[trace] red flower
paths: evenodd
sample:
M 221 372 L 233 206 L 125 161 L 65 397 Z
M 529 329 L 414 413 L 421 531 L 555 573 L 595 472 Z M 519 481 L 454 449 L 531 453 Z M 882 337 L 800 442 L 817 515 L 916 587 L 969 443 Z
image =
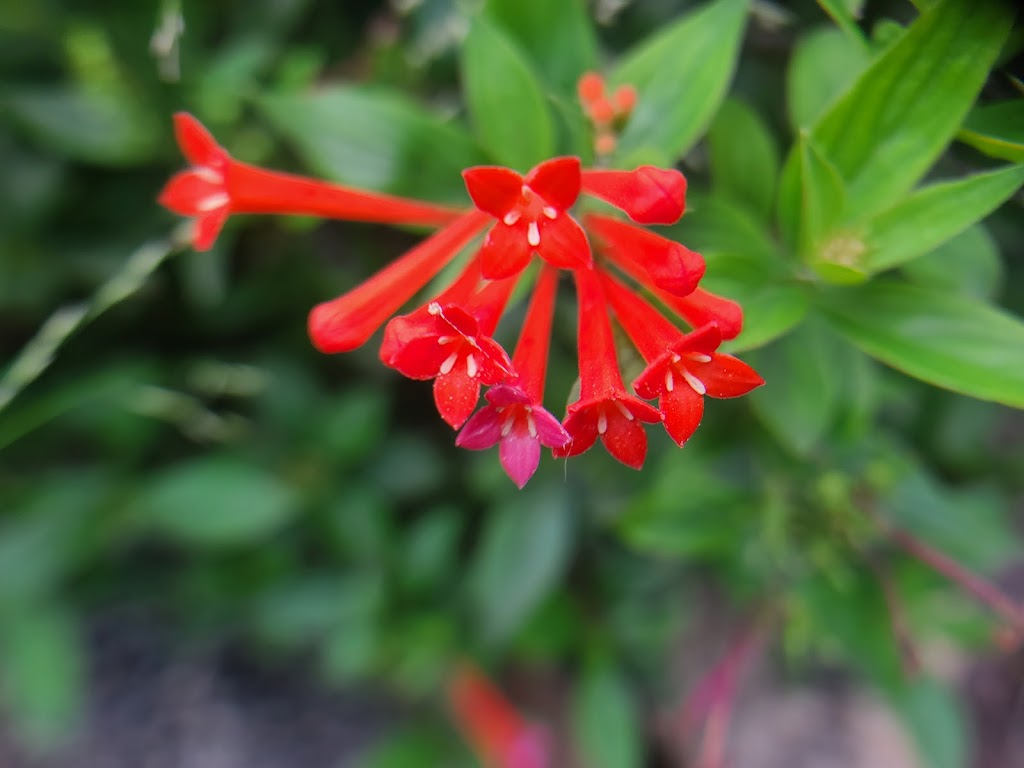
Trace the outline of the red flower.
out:
M 717 324 L 712 322 L 686 335 L 645 301 L 613 278 L 605 276 L 603 280 L 604 289 L 620 323 L 649 365 L 634 382 L 636 394 L 646 399 L 658 398 L 668 433 L 680 446 L 690 438 L 703 418 L 703 395 L 719 398 L 739 397 L 764 384 L 764 380 L 748 365 L 734 357 L 716 352 L 722 340 Z
M 516 274 L 526 267 L 534 251 L 553 266 L 571 269 L 590 265 L 591 258 L 586 236 L 575 219 L 566 212 L 575 203 L 581 188 L 580 160 L 574 157 L 562 157 L 547 161 L 535 167 L 525 178 L 509 168 L 484 166 L 467 169 L 463 175 L 470 197 L 478 209 L 499 220 L 488 233 L 482 249 L 482 271 L 484 278 L 495 279 Z
M 454 428 L 461 427 L 478 403 L 481 385 L 494 385 L 514 377 L 513 365 L 502 347 L 491 337 L 519 275 L 490 283 L 473 295 L 463 300 L 463 285 L 477 282 L 472 268 L 466 272 L 473 280 L 461 280 L 442 296 L 410 314 L 393 318 L 386 328 L 380 354 L 382 362 L 413 379 L 434 381 L 435 403 L 443 419 Z
M 309 314 L 309 333 L 315 347 L 330 354 L 360 347 L 386 323 L 380 360 L 412 379 L 433 380 L 435 403 L 444 421 L 461 431 L 456 444 L 476 451 L 499 444 L 499 459 L 508 476 L 521 488 L 535 472 L 544 446 L 560 457 L 581 454 L 600 440 L 614 458 L 636 469 L 646 460 L 647 439 L 643 424 L 662 422 L 679 445 L 691 436 L 703 414 L 703 395 L 732 398 L 764 383 L 745 363 L 716 351 L 722 338 L 734 338 L 743 326 L 740 306 L 698 288 L 706 267 L 701 255 L 638 225 L 675 223 L 685 209 L 686 180 L 677 170 L 643 166 L 632 171 L 581 168 L 578 157 L 559 157 L 540 164 L 524 176 L 504 167 L 474 167 L 462 173 L 475 209 L 461 211 L 264 170 L 233 160 L 191 116 L 177 115 L 177 138 L 192 167 L 171 179 L 160 196 L 162 204 L 196 219 L 195 246 L 209 249 L 228 215 L 236 213 L 310 214 L 369 221 L 442 226 L 439 230 L 346 294 L 316 306 Z M 542 406 L 560 269 L 572 270 L 577 290 L 580 394 L 561 423 Z M 512 360 L 493 337 L 514 289 L 535 253 L 543 261 Z M 394 316 L 486 230 L 482 243 L 452 284 L 418 309 Z M 649 365 L 629 391 L 621 377 L 612 329 L 612 313 Z M 591 213 L 583 219 L 586 233 L 571 212 L 582 192 L 619 208 L 630 220 Z M 696 330 L 686 334 L 612 274 L 623 272 Z M 596 115 L 604 98 L 592 81 L 580 85 Z M 472 416 L 484 385 L 488 404 Z M 660 410 L 642 400 L 658 398 Z M 615 116 L 604 127 L 610 131 L 617 124 Z
M 447 685 L 447 697 L 455 723 L 486 768 L 548 768 L 551 764 L 548 740 L 544 732 L 524 719 L 477 667 L 462 663 L 452 675 Z
M 606 302 L 597 272 L 579 269 L 575 274 L 578 300 L 578 347 L 581 395 L 578 401 L 569 406 L 564 426 L 573 439 L 566 448 L 555 450 L 555 456 L 574 456 L 588 450 L 599 437 L 610 454 L 625 465 L 639 470 L 646 458 L 647 439 L 641 422 L 656 423 L 662 421 L 662 413 L 627 392 L 619 370 L 612 331 L 606 308 Z
M 265 213 L 310 215 L 359 221 L 437 226 L 450 222 L 460 215 L 460 211 L 428 203 L 373 193 L 292 175 L 265 170 L 234 160 L 196 119 L 187 113 L 177 113 L 174 118 L 176 136 L 182 152 L 193 167 L 172 177 L 159 196 L 159 202 L 173 212 L 196 218 L 192 245 L 201 252 L 211 248 L 228 216 L 234 213 Z
M 570 440 L 570 436 L 555 417 L 543 408 L 542 400 L 558 274 L 553 268 L 545 266 L 537 283 L 513 359 L 513 365 L 519 374 L 516 384 L 503 384 L 492 388 L 486 395 L 489 405 L 479 411 L 468 421 L 456 440 L 458 446 L 474 450 L 487 449 L 500 442 L 499 457 L 504 470 L 519 488 L 523 488 L 538 467 L 542 445 L 552 448 L 563 448 Z

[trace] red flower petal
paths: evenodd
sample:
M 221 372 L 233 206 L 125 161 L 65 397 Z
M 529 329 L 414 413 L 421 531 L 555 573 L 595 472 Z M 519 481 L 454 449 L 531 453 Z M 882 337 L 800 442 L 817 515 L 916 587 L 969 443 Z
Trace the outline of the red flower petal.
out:
M 495 217 L 501 219 L 522 200 L 523 177 L 510 169 L 497 166 L 478 166 L 464 170 L 462 174 L 469 194 L 478 209 Z
M 539 464 L 541 452 L 541 446 L 539 440 L 528 433 L 514 428 L 501 439 L 499 450 L 499 460 L 506 473 L 521 490 L 535 472 Z
M 684 382 L 679 382 L 680 386 L 674 387 L 672 391 L 662 393 L 659 401 L 659 405 L 665 417 L 665 426 L 667 433 L 681 447 L 693 434 L 701 422 L 704 409 L 704 398 Z
M 683 296 L 693 293 L 704 274 L 706 266 L 703 257 L 674 241 L 619 220 L 599 215 L 592 215 L 586 218 L 588 230 L 595 234 L 602 243 L 602 251 L 618 264 L 623 259 L 631 259 L 645 268 L 656 286 L 674 295 Z
M 697 366 L 692 373 L 705 385 L 707 395 L 718 398 L 729 398 L 742 396 L 765 383 L 763 378 L 748 364 L 730 355 L 714 354 L 711 363 Z
M 457 429 L 463 425 L 476 407 L 480 393 L 480 383 L 478 378 L 470 378 L 462 367 L 457 367 L 447 374 L 435 377 L 433 387 L 435 403 L 440 415 L 453 429 Z
M 214 138 L 196 118 L 186 112 L 179 112 L 174 115 L 174 128 L 177 142 L 183 154 L 192 165 L 219 168 L 226 161 L 227 155 L 226 151 L 218 145 Z
M 491 404 L 483 408 L 473 415 L 465 424 L 456 439 L 456 446 L 472 450 L 485 450 L 495 445 L 501 438 L 503 420 L 495 405 Z
M 609 454 L 622 463 L 638 471 L 642 466 L 646 457 L 648 444 L 646 432 L 638 419 L 629 420 L 621 416 L 617 418 L 609 418 L 607 431 L 602 437 L 602 442 Z
M 544 162 L 536 166 L 525 178 L 525 184 L 543 198 L 545 202 L 562 212 L 567 210 L 574 205 L 581 189 L 581 169 L 579 157 L 559 157 Z
M 634 221 L 644 224 L 672 224 L 681 217 L 685 209 L 686 180 L 682 174 L 674 169 L 668 170 L 650 166 L 643 166 L 632 171 L 589 169 L 582 173 L 583 190 L 604 200 L 621 209 Z
M 535 250 L 545 261 L 555 267 L 567 269 L 588 269 L 592 264 L 592 257 L 586 233 L 572 217 L 566 214 L 561 214 L 554 220 L 547 220 L 540 228 L 540 241 Z
M 229 211 L 226 206 L 199 217 L 195 221 L 192 241 L 194 250 L 202 252 L 210 250 L 229 215 Z
M 496 280 L 516 275 L 528 265 L 534 250 L 527 240 L 527 232 L 523 221 L 514 226 L 508 226 L 500 221 L 489 231 L 480 251 L 482 276 L 487 279 Z
M 206 213 L 216 208 L 227 207 L 230 201 L 223 184 L 211 179 L 212 172 L 188 170 L 175 174 L 165 185 L 158 198 L 159 204 L 180 215 L 194 216 Z

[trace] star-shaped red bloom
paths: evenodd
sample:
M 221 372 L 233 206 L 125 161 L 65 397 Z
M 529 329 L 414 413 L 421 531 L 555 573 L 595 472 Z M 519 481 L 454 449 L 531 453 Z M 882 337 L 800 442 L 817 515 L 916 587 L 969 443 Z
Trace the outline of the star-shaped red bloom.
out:
M 564 448 L 570 441 L 570 436 L 559 421 L 521 389 L 513 385 L 502 384 L 491 388 L 486 394 L 489 405 L 474 414 L 464 426 L 456 441 L 457 446 L 473 450 L 483 450 L 500 443 L 499 456 L 502 467 L 519 488 L 523 488 L 538 467 L 542 445 L 554 449 Z
M 682 445 L 691 437 L 702 419 L 705 395 L 717 398 L 729 398 L 741 396 L 764 384 L 764 380 L 748 365 L 735 357 L 716 352 L 723 338 L 716 322 L 711 322 L 690 333 L 684 334 L 643 299 L 612 278 L 606 276 L 603 281 L 605 292 L 621 324 L 648 364 L 633 385 L 638 396 L 647 399 L 658 399 L 668 433 L 677 444 Z
M 410 314 L 397 317 L 388 323 L 380 352 L 381 361 L 408 377 L 419 380 L 434 380 L 435 403 L 442 418 L 454 428 L 458 428 L 469 418 L 479 399 L 481 385 L 492 385 L 505 381 L 515 375 L 512 363 L 505 351 L 489 334 L 494 330 L 485 327 L 479 317 L 466 308 L 455 304 L 442 305 L 436 301 Z
M 499 220 L 488 233 L 482 249 L 482 273 L 485 278 L 496 279 L 516 274 L 526 267 L 535 252 L 553 266 L 570 269 L 591 265 L 591 254 L 585 233 L 568 211 L 574 205 L 581 189 L 581 172 L 579 159 L 575 157 L 559 157 L 539 164 L 524 177 L 511 169 L 494 166 L 481 166 L 464 170 L 463 175 L 469 194 L 477 208 Z

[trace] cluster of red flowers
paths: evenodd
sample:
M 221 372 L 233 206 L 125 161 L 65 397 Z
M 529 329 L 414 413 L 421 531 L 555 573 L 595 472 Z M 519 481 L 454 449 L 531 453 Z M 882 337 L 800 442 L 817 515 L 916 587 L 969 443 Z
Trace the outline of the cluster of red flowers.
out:
M 746 363 L 717 351 L 722 340 L 736 337 L 743 323 L 740 306 L 697 287 L 706 267 L 700 255 L 640 225 L 675 223 L 683 213 L 686 182 L 680 171 L 644 166 L 631 171 L 582 168 L 577 157 L 559 157 L 541 163 L 524 176 L 507 168 L 486 166 L 466 169 L 462 174 L 474 209 L 459 210 L 260 169 L 233 159 L 193 117 L 181 113 L 174 118 L 179 145 L 192 167 L 171 179 L 159 199 L 170 210 L 195 218 L 194 247 L 209 249 L 228 216 L 235 213 L 304 214 L 351 220 L 440 227 L 436 233 L 345 294 L 312 309 L 308 327 L 314 346 L 327 353 L 344 352 L 362 345 L 386 322 L 380 360 L 410 378 L 434 381 L 435 402 L 443 419 L 459 432 L 457 445 L 478 451 L 499 444 L 500 462 L 512 480 L 521 488 L 536 470 L 543 445 L 561 458 L 586 452 L 599 438 L 614 458 L 635 469 L 643 464 L 648 447 L 643 423 L 663 423 L 672 439 L 682 446 L 703 418 L 703 397 L 737 397 L 764 383 Z M 561 273 L 571 273 L 578 299 L 578 355 L 580 394 L 561 423 L 543 405 L 552 322 Z M 525 320 L 511 358 L 493 337 L 517 283 L 536 276 Z M 408 314 L 393 316 L 480 235 L 484 235 L 460 274 L 448 288 Z M 622 380 L 611 319 L 615 319 L 648 365 L 629 390 Z M 584 208 L 581 192 L 614 206 L 629 219 Z M 647 293 L 695 330 L 685 333 L 643 294 Z M 488 405 L 473 414 L 484 385 Z M 541 262 L 538 270 L 527 269 L 536 255 Z

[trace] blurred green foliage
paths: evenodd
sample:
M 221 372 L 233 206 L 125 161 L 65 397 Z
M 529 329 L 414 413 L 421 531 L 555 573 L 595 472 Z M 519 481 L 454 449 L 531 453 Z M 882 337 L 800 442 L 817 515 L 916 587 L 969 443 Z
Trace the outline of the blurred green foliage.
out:
M 894 583 L 915 637 L 946 636 L 970 649 L 986 642 L 991 619 L 933 571 L 899 553 L 862 509 L 868 507 L 974 570 L 991 575 L 1021 553 L 1012 500 L 1024 493 L 1024 420 L 1001 404 L 1024 407 L 1024 270 L 1018 257 L 1024 233 L 1019 197 L 1023 101 L 1003 66 L 1009 21 L 1001 4 L 939 0 L 911 24 L 902 3 L 882 4 L 863 18 L 858 3 L 803 3 L 778 23 L 743 0 L 685 4 L 638 0 L 601 26 L 585 2 L 392 3 L 258 0 L 237 4 L 8 1 L 0 26 L 0 576 L 0 696 L 25 739 L 49 745 L 75 722 L 86 676 L 81 627 L 104 607 L 139 599 L 183 635 L 217 636 L 292 658 L 308 653 L 329 682 L 370 681 L 420 701 L 432 697 L 458 656 L 561 665 L 573 681 L 572 734 L 597 768 L 644 765 L 644 702 L 675 703 L 681 692 L 664 690 L 667 653 L 690 621 L 697 586 L 722 596 L 723 612 L 774 615 L 792 668 L 835 663 L 879 688 L 905 717 L 933 765 L 959 766 L 968 748 L 961 714 L 943 683 L 904 678 L 879 571 Z M 709 287 L 744 303 L 747 327 L 734 344 L 770 383 L 743 402 L 716 402 L 683 452 L 655 433 L 646 470 L 634 474 L 597 451 L 562 466 L 546 459 L 526 491 L 515 493 L 493 455 L 459 452 L 433 410 L 429 390 L 380 368 L 372 349 L 327 359 L 310 350 L 304 327 L 306 309 L 348 288 L 416 240 L 376 226 L 285 220 L 233 220 L 212 254 L 185 253 L 177 223 L 153 201 L 165 177 L 181 164 L 169 130 L 173 110 L 193 111 L 238 158 L 404 195 L 463 202 L 461 168 L 489 161 L 525 168 L 557 151 L 589 154 L 587 128 L 573 96 L 576 76 L 593 66 L 641 94 L 615 159 L 624 165 L 681 162 L 691 184 L 687 217 L 666 232 L 706 255 Z M 423 765 L 423 754 L 453 755 L 454 739 L 434 719 L 367 758 L 374 767 Z M 575 376 L 573 311 L 560 307 L 551 369 L 552 391 L 569 391 Z

